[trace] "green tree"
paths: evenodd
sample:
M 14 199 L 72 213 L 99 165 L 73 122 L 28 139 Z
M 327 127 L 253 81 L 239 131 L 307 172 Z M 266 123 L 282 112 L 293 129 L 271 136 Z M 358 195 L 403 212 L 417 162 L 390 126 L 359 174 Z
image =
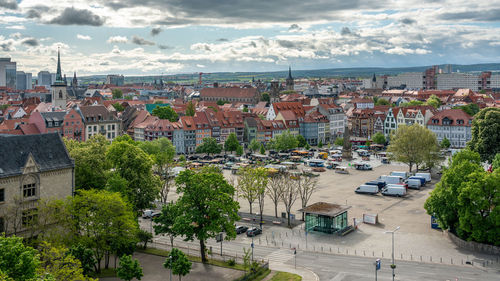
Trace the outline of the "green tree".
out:
M 297 138 L 298 143 L 298 147 L 302 148 L 303 147 L 307 144 L 306 140 L 302 135 L 298 135 Z
M 281 91 L 280 94 L 285 95 L 293 94 L 297 93 L 296 91 L 292 90 L 284 90 L 286 91 Z
M 343 146 L 344 142 L 344 139 L 341 137 L 337 137 L 335 140 L 334 144 L 337 146 Z
M 288 131 L 285 131 L 285 132 L 277 136 L 271 140 L 271 144 L 272 148 L 278 151 L 280 151 L 297 148 L 299 142 L 298 141 L 296 137 Z
M 318 186 L 318 179 L 310 176 L 302 175 L 304 176 L 300 176 L 296 179 L 296 183 L 298 187 L 298 190 L 299 196 L 301 200 L 301 206 L 302 208 L 306 208 L 309 201 L 312 195 L 317 188 Z M 305 214 L 303 211 L 302 216 L 302 221 L 304 221 L 305 217 L 304 218 Z
M 385 137 L 382 133 L 378 132 L 372 137 L 373 142 L 377 144 L 382 144 L 382 145 L 386 143 L 386 139 Z M 342 144 L 343 146 L 343 143 Z
M 261 145 L 261 143 L 257 141 L 257 139 L 255 138 L 253 139 L 252 140 L 249 145 L 250 150 L 255 153 L 256 151 L 260 149 Z
M 174 122 L 178 121 L 178 114 L 169 106 L 157 106 L 153 109 L 152 114 L 152 115 L 156 116 L 161 119 L 168 120 L 172 122 Z
M 491 162 L 496 154 L 500 152 L 500 133 L 500 108 L 485 108 L 475 115 L 471 128 L 472 138 L 468 145 L 470 149 L 479 153 L 482 161 L 487 161 Z
M 123 91 L 121 89 L 115 88 L 116 89 L 112 89 L 112 95 L 113 99 L 122 99 L 123 97 Z
M 195 114 L 195 107 L 192 101 L 189 101 L 186 107 L 186 116 L 194 116 Z
M 186 275 L 190 272 L 192 265 L 192 264 L 188 259 L 186 255 L 180 250 L 176 248 L 173 248 L 166 259 L 165 260 L 164 264 L 163 264 L 165 268 L 170 269 L 172 274 L 180 276 L 179 277 L 179 281 L 181 281 L 181 277 Z
M 323 143 L 321 139 L 318 144 L 318 148 L 322 148 L 323 147 Z
M 462 106 L 454 107 L 454 109 L 461 109 L 465 112 L 471 116 L 473 116 L 479 112 L 480 110 L 479 106 L 478 105 L 474 103 L 470 103 L 470 104 Z
M 89 275 L 94 269 L 94 265 L 96 264 L 96 260 L 94 259 L 92 250 L 88 248 L 86 248 L 83 244 L 79 243 L 75 243 L 68 251 L 68 254 L 72 255 L 74 257 L 79 260 L 81 265 L 83 274 L 85 275 Z
M 427 99 L 426 104 L 432 106 L 437 109 L 438 108 L 441 106 L 441 101 L 436 95 L 432 95 Z
M 231 103 L 229 101 L 219 100 L 215 103 L 219 106 L 221 106 L 227 103 Z
M 159 194 L 162 203 L 167 203 L 168 194 L 173 184 L 173 177 L 171 174 L 172 169 L 174 166 L 175 147 L 173 146 L 171 141 L 167 138 L 159 138 L 152 141 L 141 142 L 137 145 L 152 158 L 154 164 L 153 167 L 154 172 L 160 177 L 161 181 L 161 186 Z
M 124 97 L 126 101 L 127 100 L 133 100 L 133 96 L 128 95 Z
M 58 246 L 53 246 L 43 241 L 38 248 L 41 262 L 38 271 L 39 275 L 41 276 L 49 274 L 56 280 L 78 281 L 89 280 L 95 280 L 85 276 L 81 265 L 80 261 L 70 254 L 66 248 Z
M 237 150 L 238 146 L 240 146 L 237 137 L 235 133 L 230 133 L 226 140 L 224 144 L 224 150 L 226 151 L 230 151 L 232 154 L 232 152 Z
M 400 107 L 402 107 L 417 106 L 424 105 L 424 102 L 419 100 L 414 100 L 404 103 L 400 104 Z
M 146 249 L 147 247 L 147 243 L 152 242 L 153 234 L 149 232 L 142 229 L 139 229 L 137 233 L 137 239 L 141 242 L 143 243 L 143 249 Z
M 238 191 L 239 197 L 243 198 L 247 200 L 249 204 L 250 213 L 252 214 L 253 210 L 252 208 L 253 204 L 258 198 L 260 194 L 264 193 L 267 182 L 267 178 L 268 174 L 266 169 L 259 167 L 255 168 L 251 167 L 246 167 L 239 170 Z
M 389 101 L 385 99 L 379 98 L 375 103 L 376 106 L 390 105 Z
M 494 158 L 492 164 L 492 170 L 496 170 L 496 169 L 500 168 L 500 153 L 497 153 Z
M 196 153 L 205 153 L 209 155 L 212 154 L 218 154 L 222 151 L 222 147 L 218 144 L 216 139 L 211 137 L 205 137 L 202 142 L 197 148 L 196 146 Z
M 236 155 L 239 156 L 243 155 L 244 152 L 243 147 L 244 146 L 239 145 L 236 150 Z
M 199 240 L 202 262 L 207 262 L 205 240 L 214 237 L 221 232 L 226 232 L 226 239 L 234 238 L 236 235 L 234 224 L 239 218 L 237 213 L 239 208 L 238 202 L 233 200 L 235 191 L 233 186 L 227 183 L 223 175 L 214 169 L 206 168 L 197 171 L 187 170 L 180 173 L 176 179 L 178 194 L 182 194 L 176 202 L 179 208 L 179 212 L 181 215 L 176 218 L 174 227 L 176 231 L 185 237 L 185 240 L 191 241 L 195 238 Z
M 444 137 L 440 144 L 441 148 L 446 148 L 446 149 L 450 147 L 451 145 L 450 140 L 445 137 Z
M 115 110 L 119 112 L 123 112 L 125 109 L 123 105 L 119 103 L 115 103 L 111 105 L 115 108 Z
M 261 144 L 259 153 L 263 155 L 267 154 L 266 153 L 266 150 L 263 144 Z
M 391 137 L 391 143 L 388 148 L 387 151 L 392 153 L 394 159 L 400 162 L 406 163 L 409 167 L 409 171 L 411 172 L 414 165 L 416 165 L 418 170 L 419 165 L 426 163 L 427 167 L 431 167 L 436 160 L 437 162 L 436 156 L 438 155 L 439 149 L 438 143 L 435 135 L 429 130 L 417 124 L 410 125 L 412 126 L 401 125 Z
M 305 143 L 307 144 L 303 147 L 307 150 L 309 150 L 311 148 L 309 144 L 310 143 Z
M 173 248 L 173 241 L 175 237 L 179 235 L 174 227 L 175 222 L 176 218 L 180 215 L 178 206 L 172 202 L 172 203 L 163 206 L 161 213 L 158 217 L 153 218 L 153 221 L 157 224 L 153 225 L 156 235 L 167 234 L 170 238 L 171 245 Z
M 85 142 L 79 142 L 72 140 L 64 139 L 66 146 L 71 157 L 75 162 L 75 185 L 76 189 L 102 189 L 105 187 L 109 174 L 110 164 L 106 157 L 106 153 L 109 146 L 109 143 L 103 135 L 98 134 L 92 136 Z
M 135 278 L 139 280 L 143 277 L 143 272 L 138 260 L 134 259 L 132 259 L 131 255 L 125 255 L 121 257 L 120 256 L 120 260 L 119 265 L 117 269 L 117 275 L 120 279 L 124 280 L 129 281 Z
M 17 281 L 32 280 L 37 279 L 37 269 L 40 264 L 39 258 L 36 250 L 31 247 L 25 246 L 21 237 L 11 236 L 13 237 L 6 237 L 3 235 L 0 236 L 0 270 L 4 275 Z
M 270 102 L 270 94 L 267 92 L 263 92 L 261 95 L 261 101 Z
M 115 141 L 109 148 L 106 155 L 114 169 L 114 173 L 126 180 L 127 185 L 121 189 L 124 195 L 129 201 L 136 212 L 149 208 L 154 200 L 159 194 L 161 183 L 160 179 L 157 175 L 153 175 L 152 170 L 153 162 L 149 156 L 141 149 L 130 143 L 121 141 L 117 142 Z
M 91 249 L 95 260 L 94 268 L 96 272 L 100 272 L 102 259 L 105 258 L 105 267 L 108 268 L 109 263 L 109 259 L 114 250 L 113 243 L 125 243 L 125 241 L 135 244 L 137 240 L 138 225 L 131 207 L 118 193 L 105 191 L 89 190 L 80 190 L 75 197 L 69 199 L 66 213 L 61 216 L 67 218 L 66 225 L 68 229 L 67 234 L 71 236 L 76 243 L 79 243 L 86 248 Z

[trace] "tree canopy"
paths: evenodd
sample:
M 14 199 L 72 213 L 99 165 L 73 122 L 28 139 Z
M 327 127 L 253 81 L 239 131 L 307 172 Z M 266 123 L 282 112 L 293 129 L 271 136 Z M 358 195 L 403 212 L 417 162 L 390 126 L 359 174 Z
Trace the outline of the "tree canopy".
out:
M 32 280 L 37 277 L 37 269 L 40 263 L 36 250 L 31 247 L 24 245 L 22 237 L 11 236 L 13 237 L 6 237 L 2 234 L 0 237 L 0 271 L 14 280 L 25 281 Z
M 119 265 L 116 272 L 117 272 L 117 276 L 121 279 L 127 281 L 129 281 L 135 278 L 139 280 L 143 277 L 143 272 L 141 267 L 137 259 L 133 259 L 130 255 L 125 255 L 121 257 L 120 256 L 120 260 Z
M 461 109 L 465 112 L 471 116 L 473 116 L 476 114 L 480 111 L 480 109 L 478 105 L 474 103 L 471 103 L 466 105 L 455 107 L 455 109 Z
M 335 140 L 334 144 L 338 146 L 343 146 L 344 142 L 344 139 L 341 137 L 337 137 Z
M 164 267 L 171 270 L 173 275 L 177 275 L 179 276 L 179 280 L 181 280 L 181 277 L 186 275 L 190 272 L 192 265 L 192 264 L 188 259 L 186 255 L 180 250 L 176 248 L 173 248 L 170 252 L 164 263 Z
M 496 154 L 500 152 L 500 108 L 485 108 L 475 115 L 472 124 L 471 132 L 472 134 L 472 138 L 468 145 L 470 149 L 479 153 L 482 161 L 492 161 Z
M 238 146 L 240 145 L 238 141 L 237 137 L 235 133 L 230 133 L 226 140 L 224 144 L 224 150 L 232 152 L 237 150 Z
M 115 109 L 116 111 L 121 112 L 125 110 L 125 107 L 121 104 L 117 102 L 117 103 L 112 104 L 112 105 Z
M 295 136 L 288 131 L 286 131 L 281 134 L 271 139 L 268 145 L 271 148 L 278 151 L 282 151 L 297 148 L 299 142 Z
M 444 137 L 440 144 L 440 145 L 442 148 L 446 148 L 446 149 L 450 147 L 451 145 L 451 144 L 448 138 Z
M 255 138 L 253 139 L 252 140 L 249 145 L 250 150 L 252 150 L 252 152 L 258 151 L 260 149 L 261 145 L 261 143 Z
M 303 147 L 307 144 L 306 140 L 302 135 L 298 135 L 297 138 L 298 144 L 297 146 L 301 148 Z
M 233 199 L 235 191 L 234 187 L 227 182 L 222 174 L 213 168 L 208 167 L 196 171 L 188 170 L 181 172 L 176 179 L 177 186 L 177 192 L 180 196 L 175 204 L 178 206 L 180 215 L 176 217 L 174 226 L 175 232 L 183 235 L 186 240 L 198 239 L 200 243 L 200 252 L 203 262 L 206 262 L 205 244 L 207 239 L 213 238 L 221 232 L 226 232 L 226 239 L 234 238 L 236 235 L 234 224 L 239 218 L 237 213 L 239 208 L 238 202 Z
M 161 119 L 170 120 L 168 121 L 174 122 L 178 121 L 178 114 L 169 106 L 157 106 L 153 109 L 152 114 L 152 115 L 156 116 Z
M 427 99 L 426 103 L 427 105 L 432 106 L 437 109 L 438 108 L 440 107 L 442 102 L 441 101 L 436 95 L 432 95 Z
M 426 201 L 424 207 L 429 215 L 435 216 L 443 229 L 448 229 L 463 239 L 496 245 L 500 245 L 500 204 L 500 187 L 497 182 L 500 182 L 500 171 L 496 170 L 491 173 L 485 171 L 481 165 L 480 156 L 478 153 L 465 149 L 454 155 L 448 168 L 444 170 L 441 180 L 436 185 L 430 196 Z
M 267 92 L 263 92 L 261 96 L 261 101 L 271 102 L 270 101 L 270 94 Z
M 382 133 L 378 132 L 372 137 L 373 142 L 377 144 L 382 144 L 382 145 L 386 143 L 386 139 L 384 135 Z
M 419 100 L 411 100 L 411 101 L 404 103 L 400 104 L 401 108 L 402 107 L 417 106 L 424 105 L 424 102 Z
M 186 107 L 186 116 L 194 116 L 195 114 L 195 107 L 192 101 L 189 101 Z
M 113 99 L 119 99 L 123 98 L 123 91 L 121 89 L 115 88 L 116 89 L 112 89 L 112 95 Z
M 418 167 L 423 164 L 427 165 L 430 169 L 437 160 L 439 149 L 438 143 L 435 135 L 429 130 L 417 124 L 410 125 L 412 126 L 403 125 L 399 126 L 396 132 L 391 137 L 391 143 L 388 148 L 387 151 L 392 153 L 394 159 L 400 162 L 406 163 L 409 167 L 409 171 L 411 172 L 414 165 Z
M 216 139 L 212 137 L 205 137 L 202 142 L 197 148 L 196 146 L 196 153 L 205 153 L 209 155 L 212 154 L 219 154 L 222 150 L 222 148 L 220 144 L 218 144 Z

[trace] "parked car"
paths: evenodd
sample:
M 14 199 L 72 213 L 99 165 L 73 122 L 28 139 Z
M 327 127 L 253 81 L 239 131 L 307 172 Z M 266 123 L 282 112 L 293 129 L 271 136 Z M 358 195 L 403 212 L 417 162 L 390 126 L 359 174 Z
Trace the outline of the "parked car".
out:
M 407 195 L 406 194 L 406 189 L 404 186 L 398 185 L 389 185 L 383 189 L 381 193 L 386 196 L 395 196 L 399 197 Z
M 379 190 L 380 190 L 386 186 L 386 185 L 385 181 L 377 180 L 371 180 L 373 181 L 366 182 L 365 185 L 373 185 L 378 186 Z
M 389 158 L 385 157 L 382 157 L 381 159 L 381 163 L 384 164 L 390 164 L 390 162 Z
M 253 237 L 257 235 L 262 234 L 262 230 L 261 229 L 256 227 L 251 227 L 253 228 L 248 229 L 246 233 L 248 237 Z
M 378 186 L 374 185 L 360 185 L 355 191 L 356 193 L 361 194 L 376 194 L 380 191 L 379 190 Z
M 236 226 L 236 234 L 239 234 L 247 232 L 248 228 L 247 226 L 239 225 L 241 226 Z
M 142 216 L 143 219 L 147 219 L 156 217 L 160 215 L 162 213 L 157 211 L 151 210 L 144 210 Z
M 370 164 L 362 163 L 355 163 L 354 165 L 357 170 L 372 170 L 372 166 Z

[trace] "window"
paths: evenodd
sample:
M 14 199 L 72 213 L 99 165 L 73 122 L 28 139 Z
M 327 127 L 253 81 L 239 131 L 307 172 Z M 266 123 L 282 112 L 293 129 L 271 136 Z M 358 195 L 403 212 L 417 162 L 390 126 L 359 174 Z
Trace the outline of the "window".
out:
M 0 189 L 0 203 L 5 202 L 5 189 Z
M 36 183 L 28 183 L 23 185 L 23 197 L 31 197 L 36 196 Z
M 25 227 L 33 224 L 33 223 L 37 221 L 37 209 L 35 208 L 36 209 L 32 209 L 24 211 L 23 210 L 22 217 L 22 225 Z
M 5 231 L 5 225 L 4 218 L 2 217 L 0 217 L 0 233 L 6 232 Z

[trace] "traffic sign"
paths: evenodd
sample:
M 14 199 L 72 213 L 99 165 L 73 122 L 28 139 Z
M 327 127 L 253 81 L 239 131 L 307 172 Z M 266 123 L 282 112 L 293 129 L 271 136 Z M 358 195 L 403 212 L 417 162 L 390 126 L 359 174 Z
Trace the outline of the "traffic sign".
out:
M 381 260 L 379 259 L 377 259 L 375 263 L 376 269 L 376 270 L 380 270 L 381 266 Z
M 251 243 L 251 248 L 254 248 L 254 243 Z

